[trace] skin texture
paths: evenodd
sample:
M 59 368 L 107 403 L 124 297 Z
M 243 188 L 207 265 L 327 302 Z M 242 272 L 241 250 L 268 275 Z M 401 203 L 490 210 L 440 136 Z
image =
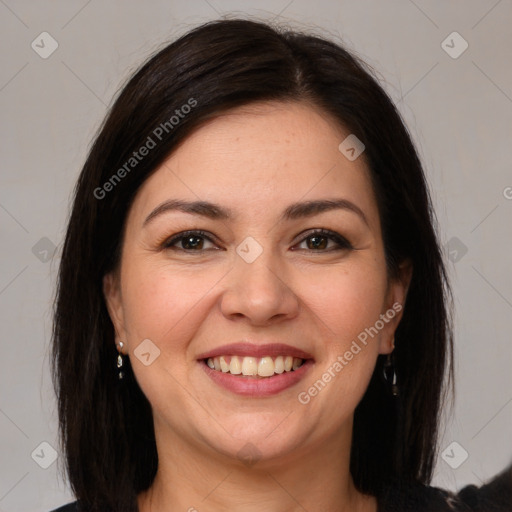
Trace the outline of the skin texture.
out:
M 234 109 L 198 128 L 142 185 L 128 214 L 120 267 L 104 278 L 104 292 L 118 340 L 124 341 L 123 353 L 129 356 L 138 383 L 152 405 L 159 461 L 157 477 L 149 491 L 139 495 L 140 510 L 272 511 L 326 510 L 331 511 L 377 511 L 376 499 L 357 492 L 348 469 L 354 410 L 367 388 L 378 354 L 389 354 L 401 313 L 396 314 L 308 404 L 299 403 L 298 392 L 306 391 L 344 354 L 362 331 L 371 326 L 396 303 L 404 304 L 411 271 L 404 267 L 401 280 L 388 280 L 378 211 L 364 155 L 350 162 L 337 148 L 350 133 L 323 112 L 307 104 L 265 102 Z M 301 382 L 272 397 L 241 397 L 213 383 L 196 359 L 199 354 L 218 346 L 247 339 L 256 343 L 283 342 L 312 353 L 315 363 Z M 156 216 L 143 228 L 144 219 L 161 203 L 172 198 L 210 201 L 233 210 L 237 218 L 217 220 L 176 211 Z M 348 199 L 364 211 L 368 224 L 350 210 L 333 210 L 298 220 L 279 222 L 279 215 L 293 202 L 336 198 Z M 183 252 L 187 240 L 174 243 L 175 250 L 160 245 L 173 235 L 194 228 L 204 230 L 213 241 L 201 238 L 196 252 Z M 338 248 L 336 241 L 322 238 L 317 249 L 308 231 L 317 228 L 331 229 L 349 240 L 354 249 Z M 254 238 L 264 251 L 253 263 L 247 263 L 235 250 L 248 235 Z M 133 354 L 143 339 L 149 339 L 160 349 L 160 356 L 147 367 Z M 257 448 L 257 461 L 250 466 L 236 455 L 249 442 Z

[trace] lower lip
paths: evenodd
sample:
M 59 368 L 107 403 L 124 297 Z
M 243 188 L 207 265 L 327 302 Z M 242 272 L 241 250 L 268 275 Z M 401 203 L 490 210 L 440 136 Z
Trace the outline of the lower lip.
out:
M 277 394 L 299 382 L 305 375 L 314 363 L 312 359 L 308 359 L 296 370 L 279 374 L 275 374 L 271 377 L 261 378 L 239 375 L 234 375 L 211 369 L 203 360 L 199 362 L 206 374 L 216 383 L 222 387 L 239 395 L 257 397 L 271 396 Z

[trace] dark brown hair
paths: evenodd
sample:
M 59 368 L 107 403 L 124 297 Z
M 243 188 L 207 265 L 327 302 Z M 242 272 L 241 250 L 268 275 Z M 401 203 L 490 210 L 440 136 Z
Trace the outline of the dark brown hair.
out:
M 135 379 L 127 357 L 125 381 L 117 381 L 115 335 L 102 292 L 102 277 L 119 264 L 123 230 L 127 213 L 140 186 L 190 132 L 220 112 L 256 101 L 305 101 L 333 117 L 364 143 L 366 159 L 377 198 L 389 276 L 396 276 L 399 263 L 409 258 L 414 270 L 401 323 L 396 332 L 395 366 L 401 394 L 398 400 L 390 395 L 382 379 L 383 356 L 379 356 L 369 387 L 355 411 L 350 471 L 359 490 L 379 496 L 387 485 L 401 481 L 430 482 L 435 461 L 441 407 L 452 376 L 453 345 L 449 303 L 451 295 L 436 231 L 436 223 L 422 166 L 402 118 L 369 67 L 336 42 L 250 20 L 218 20 L 197 27 L 156 53 L 128 80 L 111 107 L 93 143 L 74 192 L 74 201 L 64 242 L 55 305 L 52 353 L 52 373 L 58 399 L 59 427 L 69 481 L 77 499 L 91 510 L 136 511 L 136 495 L 151 486 L 158 464 L 151 408 Z M 126 164 L 164 122 L 166 127 L 154 148 L 127 171 Z M 168 121 L 186 104 L 195 106 L 176 123 Z

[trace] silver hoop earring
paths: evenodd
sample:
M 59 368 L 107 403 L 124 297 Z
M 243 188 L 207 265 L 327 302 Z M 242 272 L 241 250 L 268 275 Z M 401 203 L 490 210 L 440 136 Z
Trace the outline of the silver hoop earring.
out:
M 122 353 L 121 351 L 124 345 L 124 343 L 120 341 L 117 346 L 118 348 L 117 364 L 118 372 L 118 376 L 119 380 L 123 379 L 124 377 L 124 373 L 121 369 L 123 366 L 123 358 Z
M 392 353 L 387 355 L 386 363 L 384 363 L 383 370 L 383 375 L 386 382 L 390 387 L 392 395 L 395 397 L 399 396 L 399 389 L 397 383 L 397 376 L 393 359 Z

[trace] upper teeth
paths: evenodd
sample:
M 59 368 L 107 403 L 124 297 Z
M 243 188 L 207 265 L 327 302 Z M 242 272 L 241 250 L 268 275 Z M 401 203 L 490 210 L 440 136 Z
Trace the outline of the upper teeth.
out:
M 267 356 L 260 358 L 252 357 L 248 356 L 244 357 L 234 356 L 221 356 L 207 359 L 207 365 L 212 369 L 226 373 L 237 375 L 268 377 L 274 375 L 274 373 L 280 374 L 286 371 L 291 371 L 295 370 L 302 365 L 303 359 L 298 358 L 291 356 L 278 356 L 274 358 Z

